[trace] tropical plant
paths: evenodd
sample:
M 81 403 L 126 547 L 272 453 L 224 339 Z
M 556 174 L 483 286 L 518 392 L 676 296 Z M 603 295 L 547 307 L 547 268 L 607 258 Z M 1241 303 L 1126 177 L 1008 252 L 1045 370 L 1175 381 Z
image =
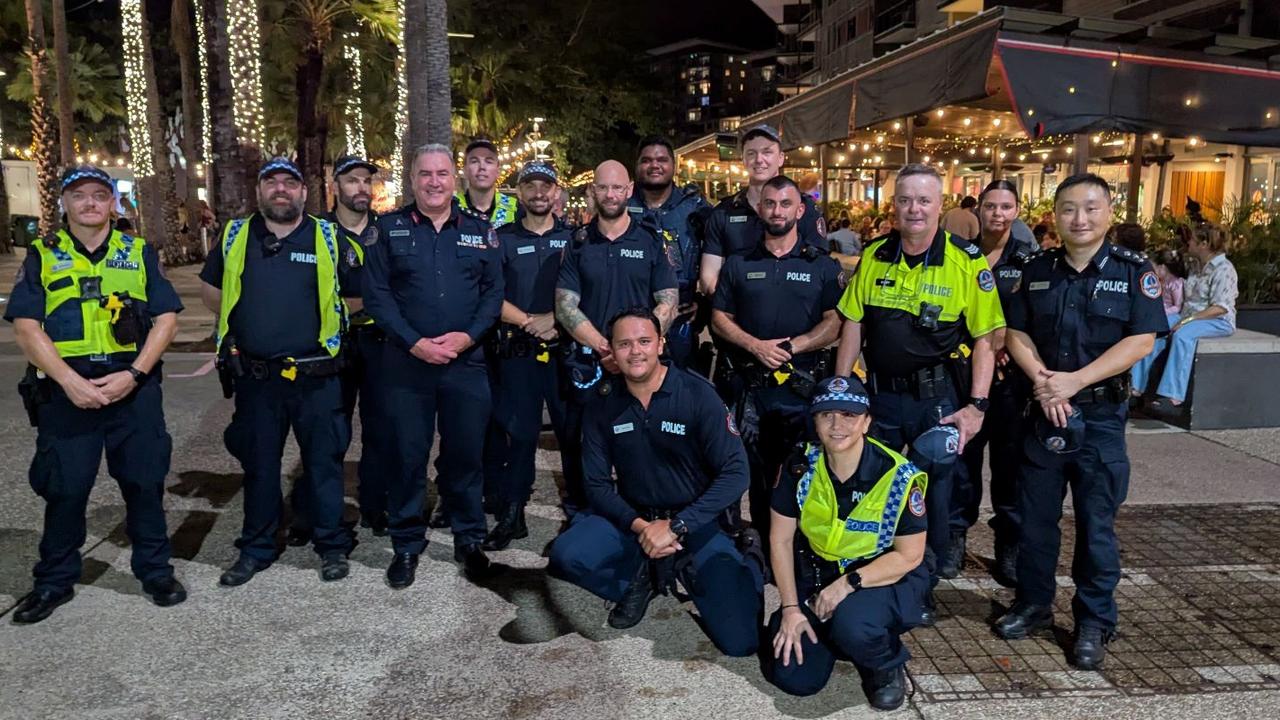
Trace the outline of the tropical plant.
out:
M 123 81 L 117 55 L 103 46 L 81 37 L 75 37 L 70 42 L 70 86 L 75 114 L 88 123 L 81 123 L 81 140 L 87 139 L 89 132 L 105 123 L 113 124 L 125 119 Z M 26 103 L 31 103 L 34 97 L 30 56 L 17 58 L 17 71 L 6 87 L 6 94 L 10 99 Z
M 48 58 L 45 46 L 42 3 L 38 0 L 26 0 L 27 29 L 28 33 L 26 49 L 32 81 L 31 114 L 32 139 L 35 150 L 38 189 L 41 209 L 39 231 L 42 235 L 54 231 L 59 223 L 56 192 L 58 139 L 56 126 L 50 110 L 50 90 Z

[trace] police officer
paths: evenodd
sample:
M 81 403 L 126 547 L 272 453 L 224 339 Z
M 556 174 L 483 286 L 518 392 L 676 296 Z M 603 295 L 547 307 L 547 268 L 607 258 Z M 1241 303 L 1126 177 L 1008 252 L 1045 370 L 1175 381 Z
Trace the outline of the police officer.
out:
M 942 578 L 956 578 L 962 570 L 967 542 L 967 531 L 977 520 L 982 498 L 982 473 L 984 449 L 990 447 L 991 498 L 994 514 L 990 522 L 995 535 L 993 578 L 1012 588 L 1016 575 L 1017 533 L 1018 529 L 1016 479 L 1021 450 L 1017 442 L 1021 414 L 1029 393 L 1029 385 L 1020 371 L 1010 364 L 1005 344 L 1005 330 L 999 329 L 993 336 L 996 366 L 990 392 L 991 408 L 980 430 L 967 444 L 955 468 L 949 552 L 939 572 Z M 1006 315 L 1009 297 L 1020 279 L 1024 260 L 1039 249 L 1027 226 L 1016 222 L 1019 206 L 1018 187 L 1008 180 L 994 180 L 980 194 L 977 207 L 982 231 L 977 241 L 994 276 L 997 292 Z
M 626 385 L 590 406 L 584 426 L 584 462 L 591 509 L 577 514 L 566 531 L 551 545 L 548 568 L 555 575 L 616 603 L 607 620 L 612 627 L 625 630 L 641 621 L 652 598 L 681 582 L 697 608 L 706 634 L 724 654 L 746 657 L 757 650 L 762 584 L 761 564 L 744 558 L 718 523 L 718 517 L 737 501 L 748 485 L 745 452 L 727 410 L 706 380 L 659 360 L 663 343 L 659 319 L 644 306 L 622 312 L 611 325 L 610 344 Z
M 707 218 L 699 275 L 699 285 L 704 296 L 713 297 L 722 267 L 728 256 L 750 252 L 764 235 L 764 222 L 757 214 L 764 184 L 779 174 L 785 161 L 780 133 L 769 125 L 759 124 L 746 129 L 741 136 L 742 161 L 748 175 L 748 186 L 718 203 Z M 797 224 L 800 240 L 827 250 L 825 220 L 811 198 L 803 195 L 804 210 Z
M 752 524 L 763 538 L 768 536 L 770 492 L 784 458 L 805 432 L 806 409 L 815 378 L 829 374 L 823 370 L 819 351 L 836 341 L 841 324 L 835 308 L 841 293 L 839 265 L 825 252 L 800 240 L 796 225 L 805 208 L 799 188 L 789 177 L 779 175 L 767 181 L 762 188 L 759 215 L 765 221 L 764 239 L 745 255 L 730 255 L 721 272 L 714 301 L 713 330 L 727 342 L 719 368 L 732 368 L 736 417 L 743 432 L 751 468 L 750 500 Z
M 414 203 L 378 218 L 380 242 L 367 248 L 363 295 L 366 308 L 388 336 L 383 354 L 384 412 L 395 440 L 393 470 L 388 484 L 389 522 L 395 555 L 387 571 L 387 583 L 394 588 L 405 588 L 414 582 L 419 556 L 426 545 L 425 501 L 427 462 L 440 414 L 441 453 L 437 469 L 442 501 L 448 504 L 455 547 L 454 556 L 470 577 L 485 577 L 492 569 L 481 547 L 486 531 L 482 502 L 481 460 L 485 431 L 491 412 L 490 387 L 479 342 L 498 319 L 504 298 L 499 237 L 484 217 L 454 202 L 454 167 L 451 151 L 444 145 L 428 144 L 415 151 L 412 166 Z
M 4 317 L 14 324 L 16 342 L 31 364 L 19 388 L 37 431 L 36 452 L 28 474 L 33 489 L 45 502 L 44 524 L 34 576 L 34 589 L 19 602 L 12 617 L 17 624 L 40 623 L 72 598 L 82 567 L 80 549 L 86 538 L 86 509 L 105 449 L 109 473 L 118 482 L 126 507 L 126 531 L 132 546 L 132 569 L 144 591 L 158 606 L 173 606 L 186 600 L 186 591 L 174 575 L 163 507 L 164 479 L 170 467 L 171 441 L 164 421 L 160 383 L 161 357 L 177 330 L 176 314 L 184 308 L 162 271 L 156 250 L 141 239 L 111 229 L 113 189 L 110 177 L 98 167 L 83 165 L 68 169 L 60 180 L 67 227 L 33 244 L 19 269 Z
M 364 247 L 378 242 L 378 232 L 374 214 L 370 207 L 373 179 L 379 170 L 377 166 L 359 157 L 349 155 L 336 159 L 333 172 L 336 201 L 333 212 L 324 216 L 340 233 L 341 262 L 350 270 L 344 277 L 344 297 L 350 316 L 348 333 L 344 340 L 345 366 L 341 373 L 345 417 L 350 435 L 352 418 L 358 401 L 362 428 L 362 451 L 358 468 L 358 501 L 362 525 L 371 529 L 375 536 L 383 536 L 387 533 L 385 470 L 379 463 L 386 458 L 386 449 L 378 444 L 386 435 L 378 431 L 376 372 L 384 336 L 364 310 L 361 298 L 358 268 L 363 265 Z M 291 496 L 294 515 L 288 538 L 289 545 L 301 546 L 310 542 L 311 530 L 305 505 L 307 477 L 296 483 Z
M 463 171 L 467 186 L 465 190 L 456 194 L 457 200 L 461 207 L 475 212 L 487 219 L 493 228 L 497 228 L 515 221 L 517 217 L 518 205 L 515 198 L 497 191 L 496 186 L 501 170 L 496 146 L 489 139 L 477 138 L 465 147 Z
M 636 168 L 637 187 L 628 203 L 628 211 L 634 219 L 643 220 L 650 226 L 659 228 L 664 245 L 675 262 L 679 296 L 677 313 L 666 338 L 667 350 L 673 363 L 683 369 L 688 369 L 693 361 L 698 337 L 705 323 L 696 322 L 696 289 L 704 226 L 711 209 L 695 184 L 678 189 L 674 184 L 675 154 L 671 141 L 659 136 L 652 136 L 641 140 Z M 709 374 L 709 367 L 701 371 Z
M 773 525 L 769 546 L 782 605 L 769 622 L 774 651 L 768 678 L 780 688 L 794 695 L 814 695 L 826 685 L 838 656 L 850 659 L 859 671 L 872 708 L 896 710 L 906 699 L 905 665 L 910 656 L 899 636 L 920 623 L 929 580 L 922 562 L 927 541 L 926 474 L 893 450 L 866 435 L 871 422 L 867 392 L 856 377 L 835 376 L 815 386 L 809 409 L 820 445 L 805 444 L 780 477 L 772 496 Z
M 625 207 L 634 190 L 625 167 L 612 159 L 596 167 L 590 193 L 598 211 L 590 224 L 576 229 L 562 259 L 556 289 L 556 319 L 574 341 L 562 348 L 568 393 L 565 432 L 571 443 L 564 451 L 566 492 L 565 509 L 570 514 L 585 506 L 581 472 L 582 411 L 586 403 L 611 388 L 611 383 L 600 384 L 606 373 L 616 373 L 619 369 L 603 331 L 614 315 L 629 307 L 651 306 L 665 329 L 671 324 L 679 301 L 674 267 L 655 229 L 631 218 Z
M 291 160 L 279 157 L 268 160 L 258 172 L 258 213 L 228 222 L 216 249 L 211 251 L 201 272 L 203 302 L 218 315 L 217 338 L 220 371 L 233 389 L 236 409 L 223 439 L 244 470 L 244 525 L 236 544 L 240 557 L 219 578 L 223 586 L 240 586 L 274 562 L 277 552 L 275 538 L 281 514 L 281 457 L 290 427 L 300 446 L 304 469 L 307 514 L 313 529 L 313 546 L 321 558 L 321 579 L 331 581 L 347 577 L 353 537 L 341 524 L 344 504 L 343 458 L 350 439 L 344 415 L 340 376 L 342 340 L 348 318 L 341 294 L 351 292 L 353 267 L 343 260 L 344 250 L 335 224 L 303 213 L 307 192 L 301 172 Z
M 1034 383 L 1034 401 L 1023 447 L 1018 507 L 1021 520 L 1015 601 L 1010 611 L 995 622 L 995 633 L 1006 639 L 1023 638 L 1035 630 L 1051 626 L 1063 499 L 1069 486 L 1077 525 L 1072 575 L 1076 589 L 1072 604 L 1075 623 L 1074 664 L 1083 671 L 1100 668 L 1118 619 L 1114 591 L 1122 571 L 1113 520 L 1127 493 L 1130 469 L 1124 435 L 1127 413 L 1128 369 L 1151 350 L 1158 335 L 1167 332 L 1159 281 L 1145 256 L 1104 241 L 1111 219 L 1111 195 L 1106 180 L 1092 174 L 1077 174 L 1060 183 L 1055 195 L 1056 226 L 1065 246 L 1033 255 L 1026 261 L 1020 285 L 1009 302 L 1008 350 L 1011 356 Z
M 564 400 L 560 386 L 560 334 L 554 318 L 554 294 L 562 255 L 572 231 L 550 214 L 555 200 L 561 191 L 555 169 L 539 160 L 524 164 L 516 179 L 520 200 L 525 212 L 520 219 L 498 229 L 504 260 L 503 267 L 505 294 L 495 350 L 498 382 L 494 404 L 494 420 L 503 432 L 502 442 L 509 448 L 498 490 L 501 504 L 495 525 L 484 543 L 484 550 L 502 550 L 513 540 L 528 536 L 523 510 L 530 497 L 535 475 L 535 457 L 545 403 L 561 451 L 567 444 L 564 429 Z
M 849 374 L 865 343 L 868 386 L 877 410 L 869 433 L 891 449 L 911 445 L 911 458 L 930 476 L 929 511 L 938 520 L 929 527 L 926 565 L 936 586 L 940 561 L 948 556 L 951 478 L 957 454 L 982 425 L 993 368 L 992 333 L 1005 325 L 994 280 L 980 249 L 968 240 L 956 238 L 938 227 L 942 182 L 936 171 L 927 165 L 908 164 L 898 173 L 894 197 L 897 225 L 889 234 L 872 242 L 865 249 L 855 277 L 841 299 L 839 309 L 845 318 L 836 366 L 838 374 Z M 931 595 L 928 599 L 923 623 L 932 626 L 935 616 Z M 935 453 L 928 446 L 941 439 L 949 452 Z M 925 463 L 925 453 L 938 461 Z

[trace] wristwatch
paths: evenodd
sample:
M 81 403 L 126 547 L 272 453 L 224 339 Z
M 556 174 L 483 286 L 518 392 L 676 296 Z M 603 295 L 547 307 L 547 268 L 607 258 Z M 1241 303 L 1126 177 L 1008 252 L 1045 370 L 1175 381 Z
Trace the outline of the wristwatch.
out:
M 669 530 L 676 536 L 678 540 L 682 541 L 688 533 L 688 529 L 685 523 L 682 519 L 676 517 L 669 520 Z
M 136 383 L 141 383 L 147 378 L 147 374 L 132 366 L 129 366 L 128 371 Z
M 856 592 L 862 589 L 862 579 L 859 572 L 855 570 L 846 574 L 845 577 L 848 584 L 853 592 Z
M 990 406 L 990 402 L 989 398 L 983 397 L 970 397 L 968 402 L 972 405 L 979 411 L 984 413 L 987 412 Z

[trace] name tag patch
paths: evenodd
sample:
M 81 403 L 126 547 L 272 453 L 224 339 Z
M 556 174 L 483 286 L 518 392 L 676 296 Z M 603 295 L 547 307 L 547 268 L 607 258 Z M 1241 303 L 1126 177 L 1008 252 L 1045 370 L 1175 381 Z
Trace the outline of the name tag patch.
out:
M 310 264 L 315 265 L 317 261 L 314 253 L 291 252 L 289 258 L 291 262 Z
M 139 268 L 138 263 L 133 261 L 117 259 L 111 259 L 106 262 L 106 267 L 113 269 L 137 271 Z
M 889 278 L 880 278 L 875 280 L 875 285 L 878 287 L 893 287 L 896 283 L 895 279 Z
M 634 424 L 629 422 L 627 423 L 619 424 L 613 426 L 613 431 L 615 435 L 626 433 L 634 430 Z
M 526 246 L 521 246 L 517 248 L 517 255 L 523 255 L 532 253 L 536 251 L 535 247 L 531 245 Z
M 1051 286 L 1049 281 L 1037 281 L 1029 284 L 1028 289 L 1032 291 L 1043 290 L 1047 289 Z
M 684 436 L 686 433 L 686 425 L 682 423 L 676 423 L 668 421 L 661 421 L 661 430 L 664 432 Z
M 763 279 L 767 278 L 768 275 L 767 272 L 749 272 L 746 277 L 748 280 Z
M 389 237 L 407 237 L 411 234 L 410 230 L 403 229 L 401 230 L 392 230 L 388 232 Z
M 58 272 L 68 270 L 72 268 L 74 263 L 70 260 L 66 260 L 54 264 L 51 269 L 52 272 Z
M 731 223 L 740 223 L 747 222 L 750 216 L 742 215 L 740 216 L 730 216 L 728 221 Z

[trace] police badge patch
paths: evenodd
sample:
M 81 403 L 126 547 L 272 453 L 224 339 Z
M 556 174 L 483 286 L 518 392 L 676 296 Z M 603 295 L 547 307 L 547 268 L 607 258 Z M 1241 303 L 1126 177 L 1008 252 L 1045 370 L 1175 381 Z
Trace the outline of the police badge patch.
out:
M 726 422 L 727 428 L 731 434 L 737 436 L 741 435 L 737 427 L 732 411 L 727 411 L 726 416 Z
M 828 386 L 829 390 L 834 393 L 845 393 L 849 387 L 847 380 L 841 377 L 837 377 L 830 382 Z
M 359 267 L 359 260 L 354 248 L 348 247 L 345 252 L 345 259 L 346 263 L 349 268 L 355 268 Z
M 827 229 L 825 219 L 820 213 L 819 216 L 816 220 L 816 229 L 820 238 L 826 238 L 827 234 Z M 815 207 L 815 212 L 819 212 L 816 209 Z
M 486 236 L 486 241 L 489 247 L 493 249 L 496 249 L 500 247 L 500 241 L 496 231 L 491 225 L 488 229 Z
M 1161 285 L 1159 279 L 1153 271 L 1147 271 L 1141 276 L 1139 284 L 1144 295 L 1151 299 L 1158 298 L 1161 294 Z
M 848 284 L 849 280 L 849 272 L 843 269 L 838 272 L 837 279 L 838 286 L 842 289 L 846 288 Z
M 913 488 L 909 496 L 908 506 L 912 514 L 917 517 L 924 517 L 926 508 L 923 494 L 918 486 Z
M 980 289 L 986 292 L 992 291 L 995 287 L 994 277 L 989 269 L 982 269 L 976 278 Z
M 370 222 L 367 225 L 361 236 L 361 243 L 365 246 L 371 246 L 376 244 L 379 238 L 379 231 L 377 227 L 374 223 Z

